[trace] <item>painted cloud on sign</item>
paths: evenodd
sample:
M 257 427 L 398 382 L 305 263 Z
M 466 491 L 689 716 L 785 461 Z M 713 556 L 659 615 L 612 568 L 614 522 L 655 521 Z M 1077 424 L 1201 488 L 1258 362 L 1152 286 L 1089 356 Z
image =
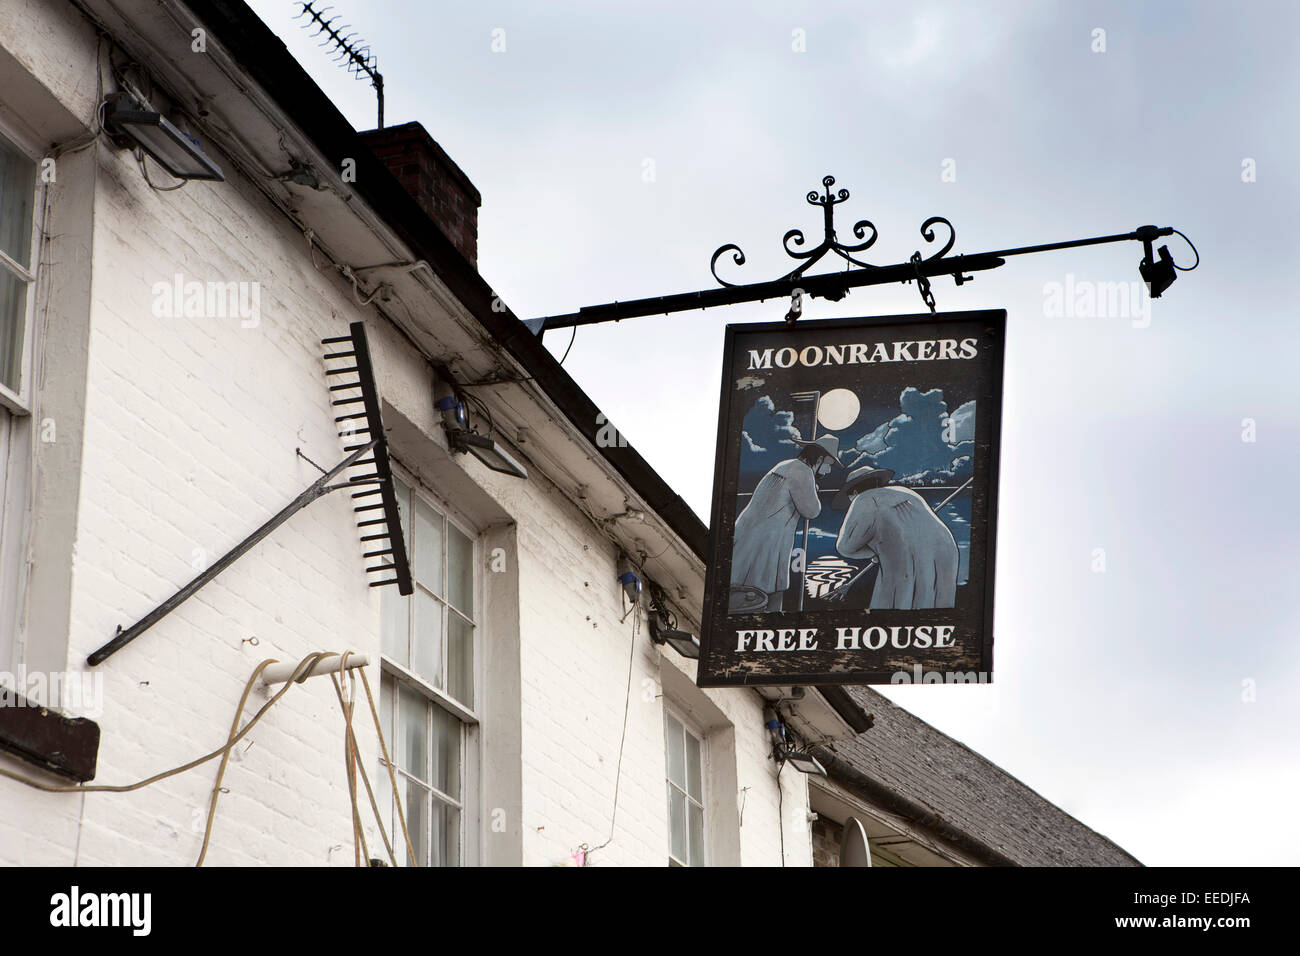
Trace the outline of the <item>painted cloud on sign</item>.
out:
M 854 447 L 862 453 L 849 467 L 865 464 L 891 469 L 900 477 L 946 472 L 948 479 L 960 469 L 959 460 L 970 456 L 973 446 L 975 415 L 975 401 L 968 401 L 950 414 L 941 389 L 920 390 L 910 386 L 901 392 L 899 399 L 900 413 L 858 440 Z

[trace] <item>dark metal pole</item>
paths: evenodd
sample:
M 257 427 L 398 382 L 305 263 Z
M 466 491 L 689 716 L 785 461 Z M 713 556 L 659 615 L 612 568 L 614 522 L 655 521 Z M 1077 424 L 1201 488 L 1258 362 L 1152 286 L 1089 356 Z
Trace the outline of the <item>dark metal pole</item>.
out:
M 294 514 L 320 497 L 338 488 L 353 487 L 369 483 L 365 481 L 331 485 L 331 481 L 375 447 L 380 439 L 376 438 L 351 454 L 315 482 L 292 502 L 209 568 L 197 576 L 154 610 L 128 629 L 119 631 L 112 640 L 88 656 L 88 665 L 97 665 L 138 637 L 259 543 Z
M 602 323 L 636 317 L 671 313 L 790 296 L 797 288 L 806 295 L 838 301 L 852 288 L 911 281 L 919 276 L 926 278 L 951 274 L 961 282 L 964 273 L 993 269 L 1003 265 L 1006 257 L 1124 241 L 1150 242 L 1157 238 L 1174 234 L 1173 227 L 1143 226 L 1128 233 L 1021 247 L 984 253 L 952 256 L 810 276 L 805 275 L 764 282 L 584 307 L 576 312 L 529 320 L 525 323 L 539 336 L 547 330 Z

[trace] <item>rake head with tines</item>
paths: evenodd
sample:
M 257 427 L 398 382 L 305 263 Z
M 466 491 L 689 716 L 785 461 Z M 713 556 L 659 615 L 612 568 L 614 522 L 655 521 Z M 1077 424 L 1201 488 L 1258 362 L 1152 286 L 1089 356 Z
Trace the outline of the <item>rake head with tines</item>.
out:
M 349 336 L 322 340 L 333 349 L 325 355 L 332 412 L 341 437 L 347 439 L 344 458 L 262 526 L 139 621 L 127 629 L 118 628 L 114 638 L 87 657 L 89 665 L 97 665 L 142 634 L 250 550 L 301 509 L 332 491 L 350 489 L 367 558 L 377 561 L 365 569 L 379 578 L 368 582 L 371 587 L 397 584 L 400 594 L 409 595 L 413 589 L 375 381 L 363 323 L 351 323 Z M 336 480 L 351 469 L 364 469 L 340 482 Z
M 374 587 L 396 584 L 401 595 L 411 595 L 413 588 L 375 380 L 363 322 L 350 323 L 350 335 L 321 340 L 332 349 L 324 355 L 327 378 L 339 377 L 329 388 L 332 408 L 340 413 L 333 419 L 348 453 L 369 448 L 370 454 L 349 466 L 363 471 L 348 478 L 348 486 L 357 489 L 351 494 L 363 545 L 373 549 L 365 551 L 364 558 L 377 558 L 377 563 L 365 569 L 380 576 L 368 584 Z

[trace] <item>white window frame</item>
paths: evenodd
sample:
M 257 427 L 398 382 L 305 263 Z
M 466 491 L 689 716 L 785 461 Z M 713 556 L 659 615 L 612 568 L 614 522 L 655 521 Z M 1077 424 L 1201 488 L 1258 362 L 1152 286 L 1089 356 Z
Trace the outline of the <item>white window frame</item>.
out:
M 700 854 L 702 868 L 709 865 L 709 838 L 711 823 L 709 811 L 709 737 L 677 707 L 666 703 L 664 707 L 664 766 L 665 798 L 669 795 L 669 789 L 682 793 L 687 803 L 688 811 L 691 804 L 698 806 L 701 812 L 702 826 Z M 699 745 L 700 763 L 699 769 L 700 797 L 698 801 L 671 781 L 669 774 L 669 762 L 667 738 L 668 730 L 667 719 L 668 715 L 677 721 L 686 733 L 695 738 Z M 665 804 L 665 811 L 669 829 L 667 852 L 670 866 L 690 867 L 690 840 L 689 811 L 686 818 L 687 860 L 682 860 L 672 855 L 671 816 Z M 688 758 L 683 741 L 684 761 Z
M 41 181 L 41 153 L 10 126 L 0 121 L 0 134 L 8 143 L 32 162 L 34 174 L 32 201 L 30 268 L 24 267 L 0 249 L 0 268 L 28 284 L 23 321 L 22 355 L 19 360 L 17 391 L 0 382 L 0 404 L 17 416 L 31 415 L 34 402 L 32 383 L 36 333 L 35 320 L 37 292 L 37 273 L 42 253 L 40 231 L 41 216 L 44 204 L 45 187 Z
M 435 739 L 433 720 L 433 708 L 442 709 L 459 725 L 458 752 L 459 797 L 444 792 L 432 783 L 413 776 L 396 762 L 392 766 L 403 800 L 402 807 L 409 817 L 407 780 L 418 788 L 429 791 L 429 802 L 440 801 L 455 809 L 459 816 L 456 853 L 458 867 L 468 865 L 466 854 L 471 842 L 467 838 L 469 814 L 470 749 L 468 726 L 455 715 L 439 707 L 438 702 L 426 694 L 427 686 L 423 682 L 407 680 L 385 668 L 381 678 L 387 687 L 380 693 L 390 693 L 389 704 L 393 739 L 388 742 L 390 755 L 396 761 L 398 757 L 394 750 L 400 725 L 400 689 L 404 687 L 415 691 L 422 703 L 425 717 L 426 737 L 432 747 Z M 390 818 L 393 826 L 389 835 L 399 862 L 407 858 L 401 827 L 396 820 L 397 806 L 393 803 Z M 392 799 L 391 785 L 381 754 L 380 759 L 384 792 Z M 424 840 L 426 847 L 432 847 L 432 833 L 425 833 Z M 431 812 L 426 816 L 430 827 L 434 818 Z M 428 866 L 428 859 L 419 861 L 419 866 Z
M 17 392 L 0 382 L 0 427 L 5 433 L 0 439 L 0 670 L 20 671 L 23 636 L 20 632 L 27 573 L 26 561 L 29 527 L 29 511 L 32 476 L 32 429 L 37 426 L 31 416 L 34 403 L 33 368 L 38 344 L 35 318 L 38 294 L 37 274 L 43 253 L 40 226 L 48 186 L 41 183 L 41 153 L 10 125 L 0 121 L 0 133 L 7 143 L 32 162 L 34 173 L 30 230 L 30 268 L 24 267 L 0 250 L 0 268 L 27 284 L 23 318 L 22 354 L 19 359 Z
M 381 653 L 381 678 L 394 681 L 392 721 L 394 739 L 399 725 L 397 685 L 404 685 L 424 698 L 426 706 L 438 707 L 460 723 L 460 794 L 457 798 L 409 775 L 395 762 L 393 767 L 400 785 L 408 778 L 431 790 L 437 799 L 457 808 L 460 820 L 458 858 L 460 867 L 476 865 L 480 857 L 479 834 L 480 717 L 477 712 L 482 693 L 481 654 L 478 647 L 487 612 L 484 602 L 484 583 L 481 568 L 482 534 L 458 509 L 423 485 L 416 477 L 394 462 L 393 474 L 417 495 L 421 497 L 472 542 L 473 586 L 474 595 L 472 687 L 473 707 L 468 707 L 411 669 Z M 442 672 L 446 678 L 450 642 L 444 625 Z M 448 615 L 458 613 L 445 598 L 435 596 L 443 606 L 444 623 Z M 396 852 L 402 840 L 400 827 L 391 836 Z M 447 574 L 447 537 L 444 533 L 443 567 Z M 395 740 L 387 741 L 395 761 Z M 381 772 L 386 780 L 387 770 L 380 755 Z M 428 729 L 432 741 L 432 717 L 428 715 Z M 413 587 L 422 587 L 414 578 L 415 569 L 412 565 Z M 398 854 L 399 861 L 406 858 L 403 848 Z M 414 509 L 406 518 L 414 521 Z M 414 601 L 414 593 L 405 600 Z

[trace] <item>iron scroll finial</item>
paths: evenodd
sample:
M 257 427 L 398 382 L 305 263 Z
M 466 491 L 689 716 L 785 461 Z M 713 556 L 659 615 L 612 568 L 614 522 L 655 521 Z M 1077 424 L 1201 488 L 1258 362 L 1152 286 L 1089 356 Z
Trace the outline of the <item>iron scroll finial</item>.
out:
M 883 267 L 862 260 L 853 255 L 871 247 L 878 237 L 878 231 L 872 222 L 866 219 L 858 220 L 851 226 L 856 243 L 846 244 L 839 241 L 834 224 L 834 207 L 846 201 L 851 193 L 845 188 L 833 190 L 836 180 L 832 175 L 822 178 L 823 193 L 813 189 L 806 194 L 808 204 L 822 207 L 824 236 L 818 245 L 810 249 L 801 249 L 807 241 L 803 230 L 795 228 L 785 232 L 782 242 L 786 255 L 802 262 L 789 272 L 775 280 L 779 282 L 798 279 L 830 252 L 853 266 L 870 270 Z M 945 217 L 933 216 L 924 221 L 919 231 L 927 245 L 938 241 L 935 226 L 947 227 L 947 236 L 938 249 L 926 257 L 918 251 L 913 257 L 912 262 L 928 262 L 945 257 L 955 245 L 955 229 Z M 728 243 L 718 248 L 710 259 L 710 271 L 721 286 L 733 288 L 743 284 L 730 282 L 722 278 L 717 271 L 718 261 L 729 252 L 736 266 L 745 266 L 746 257 L 739 245 Z M 797 317 L 797 309 L 791 310 Z

